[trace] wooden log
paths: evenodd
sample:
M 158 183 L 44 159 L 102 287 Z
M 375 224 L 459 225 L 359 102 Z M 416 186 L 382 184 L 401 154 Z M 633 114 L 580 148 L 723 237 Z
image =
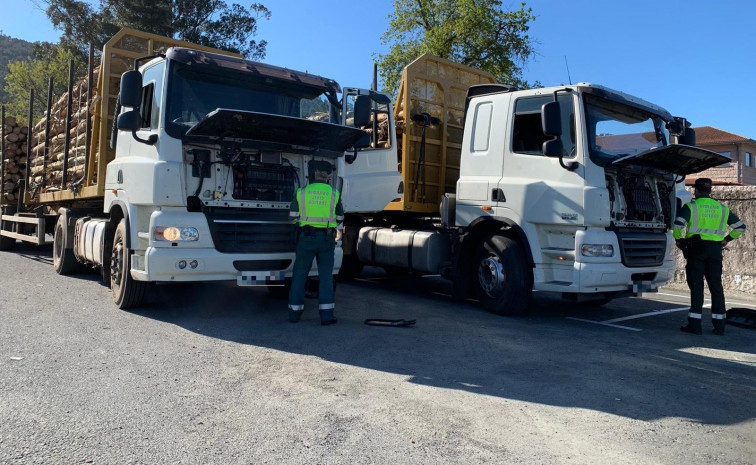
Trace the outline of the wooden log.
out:
M 6 125 L 15 126 L 17 123 L 17 121 L 15 117 L 11 116 L 7 116 L 4 121 L 5 126 Z

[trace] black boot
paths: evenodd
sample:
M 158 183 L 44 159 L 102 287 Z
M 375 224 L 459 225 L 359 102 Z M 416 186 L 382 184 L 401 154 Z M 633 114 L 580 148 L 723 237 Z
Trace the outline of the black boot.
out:
M 320 316 L 321 325 L 325 326 L 329 325 L 336 324 L 338 320 L 334 316 L 334 309 L 329 309 L 325 310 L 321 309 L 319 312 Z
M 725 328 L 726 320 L 724 319 L 713 319 L 712 323 L 714 327 L 712 332 L 717 335 L 722 336 L 725 334 Z
M 698 334 L 698 335 L 702 334 L 701 320 L 697 318 L 691 318 L 689 317 L 686 325 L 679 327 L 681 331 L 694 334 Z
M 289 309 L 288 314 L 288 321 L 291 323 L 298 323 L 303 313 L 303 311 L 297 311 Z

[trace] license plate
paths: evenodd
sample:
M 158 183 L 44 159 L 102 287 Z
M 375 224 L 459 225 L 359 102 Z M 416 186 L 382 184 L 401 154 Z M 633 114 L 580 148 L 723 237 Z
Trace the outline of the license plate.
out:
M 654 286 L 652 282 L 633 282 L 633 293 L 636 294 L 652 292 L 656 292 L 658 289 Z
M 267 286 L 284 285 L 285 274 L 283 271 L 265 272 L 261 272 L 241 271 L 237 277 L 237 286 Z

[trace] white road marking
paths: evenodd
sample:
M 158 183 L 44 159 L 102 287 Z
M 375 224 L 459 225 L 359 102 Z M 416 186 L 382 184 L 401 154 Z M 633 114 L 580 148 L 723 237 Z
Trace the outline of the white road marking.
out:
M 618 318 L 607 320 L 602 321 L 602 323 L 611 323 L 628 320 L 649 316 L 653 316 L 662 314 L 669 313 L 684 311 L 688 311 L 690 307 L 682 307 L 678 308 L 653 311 L 647 313 Z M 707 305 L 703 307 L 708 307 Z
M 734 305 L 750 307 L 756 308 L 756 304 L 749 302 L 741 302 L 733 301 L 726 299 L 727 305 Z M 660 295 L 682 298 L 686 300 L 690 300 L 687 295 L 674 294 L 659 292 L 655 294 Z M 706 302 L 710 302 L 710 299 L 705 299 Z
M 615 324 L 613 323 L 624 321 L 641 318 L 652 316 L 656 316 L 668 313 L 688 311 L 689 307 L 686 306 L 672 309 L 658 310 L 641 314 L 599 321 L 570 317 L 565 317 L 568 319 L 585 322 L 622 329 L 639 332 L 643 329 L 634 328 Z M 710 304 L 702 306 L 706 308 L 710 307 Z
M 572 317 L 566 317 L 566 319 L 574 320 L 584 322 L 601 325 L 606 326 L 638 332 L 642 331 L 642 329 L 635 328 L 619 325 L 612 324 L 601 321 L 597 321 L 578 318 Z

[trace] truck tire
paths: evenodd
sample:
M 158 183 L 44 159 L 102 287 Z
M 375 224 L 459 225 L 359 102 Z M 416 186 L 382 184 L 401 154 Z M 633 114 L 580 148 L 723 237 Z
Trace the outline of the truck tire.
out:
M 53 249 L 53 264 L 55 272 L 60 275 L 67 275 L 76 274 L 82 272 L 83 268 L 82 264 L 76 259 L 73 249 L 69 249 L 64 246 L 68 240 L 68 227 L 66 224 L 66 217 L 60 214 L 57 219 L 54 232 Z
M 342 261 L 337 278 L 343 282 L 349 282 L 359 277 L 363 269 L 363 264 L 359 260 L 356 255 L 344 255 Z
M 131 252 L 126 245 L 127 229 L 126 219 L 121 219 L 115 231 L 112 243 L 112 247 L 110 273 L 110 284 L 113 300 L 117 307 L 121 309 L 126 309 L 141 306 L 148 283 L 134 280 L 130 273 Z
M 17 242 L 15 238 L 0 236 L 0 251 L 7 251 L 12 250 L 15 246 Z M 16 212 L 14 207 L 3 207 L 0 210 L 0 215 L 11 215 Z M 11 231 L 11 223 L 7 221 L 0 221 L 0 230 Z
M 491 313 L 502 315 L 518 315 L 523 313 L 527 310 L 532 292 L 532 273 L 523 248 L 519 243 L 502 236 L 494 235 L 489 237 L 479 246 L 474 259 L 472 272 L 476 275 L 474 280 L 477 296 L 482 306 Z
M 100 275 L 103 283 L 110 283 L 111 269 L 111 254 L 113 243 L 114 229 L 113 231 L 112 223 L 108 222 L 103 233 L 103 247 L 102 260 L 103 262 L 100 268 Z

